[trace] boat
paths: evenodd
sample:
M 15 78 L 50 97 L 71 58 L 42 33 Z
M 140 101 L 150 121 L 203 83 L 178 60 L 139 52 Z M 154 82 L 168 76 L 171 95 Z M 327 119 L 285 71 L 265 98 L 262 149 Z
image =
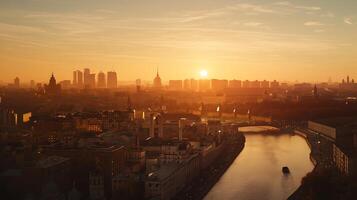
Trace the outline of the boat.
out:
M 282 172 L 285 174 L 289 174 L 290 173 L 290 169 L 286 166 L 282 167 Z

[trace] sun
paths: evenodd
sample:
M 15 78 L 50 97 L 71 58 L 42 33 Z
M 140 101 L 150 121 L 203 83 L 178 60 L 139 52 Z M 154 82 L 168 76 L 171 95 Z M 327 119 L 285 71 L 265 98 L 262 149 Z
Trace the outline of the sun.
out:
M 200 75 L 202 78 L 206 78 L 208 75 L 208 71 L 206 70 L 201 70 L 200 73 Z

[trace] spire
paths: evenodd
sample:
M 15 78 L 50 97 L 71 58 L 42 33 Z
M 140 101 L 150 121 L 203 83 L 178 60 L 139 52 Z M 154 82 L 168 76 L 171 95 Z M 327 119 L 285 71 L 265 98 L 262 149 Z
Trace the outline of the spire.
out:
M 159 67 L 157 65 L 157 77 L 159 77 Z

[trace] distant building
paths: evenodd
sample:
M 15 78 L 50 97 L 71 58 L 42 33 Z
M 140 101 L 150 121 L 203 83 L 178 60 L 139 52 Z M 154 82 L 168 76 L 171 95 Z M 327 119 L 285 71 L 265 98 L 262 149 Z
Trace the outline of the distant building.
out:
M 49 81 L 49 84 L 44 86 L 45 88 L 45 94 L 59 94 L 61 91 L 61 85 L 56 83 L 56 80 L 53 74 L 52 75 Z
M 162 87 L 162 81 L 159 75 L 159 71 L 157 69 L 157 73 L 156 76 L 153 81 L 153 87 L 157 89 Z
M 89 68 L 85 68 L 83 74 L 83 82 L 84 86 L 85 86 L 89 85 L 89 81 L 90 69 Z
M 229 83 L 229 87 L 232 88 L 241 88 L 242 86 L 241 80 L 230 80 Z
M 213 90 L 220 91 L 226 89 L 228 86 L 228 80 L 224 80 L 212 79 L 211 82 L 211 89 Z
M 199 86 L 199 91 L 202 91 L 200 92 L 210 90 L 211 86 L 210 84 L 210 80 L 206 79 L 200 79 L 198 84 Z
M 278 83 L 275 79 L 274 81 L 270 83 L 270 88 L 275 89 L 279 88 L 280 86 L 279 81 Z
M 183 88 L 184 90 L 188 90 L 197 91 L 198 89 L 198 81 L 194 79 L 185 79 L 183 83 Z
M 99 72 L 98 74 L 98 78 L 97 81 L 98 79 L 97 86 L 99 88 L 106 88 L 106 83 L 105 74 L 103 72 Z
M 269 88 L 269 81 L 263 80 L 261 83 L 261 88 L 266 88 L 264 89 Z
M 242 85 L 242 88 L 250 88 L 250 81 L 249 80 L 245 80 Z
M 73 85 L 76 86 L 78 85 L 78 80 L 77 71 L 73 71 Z
M 67 89 L 71 88 L 71 81 L 69 80 L 64 80 L 59 83 L 60 84 L 62 89 Z
M 107 88 L 117 88 L 117 73 L 113 71 L 109 71 L 111 72 L 107 72 Z
M 169 89 L 174 90 L 182 90 L 183 86 L 182 80 L 170 80 L 169 83 Z
M 260 88 L 261 86 L 260 87 L 260 82 L 257 80 L 253 81 L 250 83 L 250 88 Z
M 20 88 L 20 80 L 17 76 L 14 80 L 14 87 L 16 88 Z
M 83 72 L 82 72 L 78 70 L 77 71 L 77 84 L 79 88 L 82 88 L 84 84 L 83 79 Z

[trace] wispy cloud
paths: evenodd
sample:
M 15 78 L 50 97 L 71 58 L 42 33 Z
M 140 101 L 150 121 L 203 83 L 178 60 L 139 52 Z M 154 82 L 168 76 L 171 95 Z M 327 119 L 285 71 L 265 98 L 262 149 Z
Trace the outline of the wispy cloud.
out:
M 352 19 L 350 17 L 346 17 L 345 19 L 344 17 L 344 23 L 349 25 L 353 25 Z
M 307 26 L 324 26 L 324 24 L 320 22 L 314 21 L 307 21 L 309 22 L 305 22 L 304 25 Z

